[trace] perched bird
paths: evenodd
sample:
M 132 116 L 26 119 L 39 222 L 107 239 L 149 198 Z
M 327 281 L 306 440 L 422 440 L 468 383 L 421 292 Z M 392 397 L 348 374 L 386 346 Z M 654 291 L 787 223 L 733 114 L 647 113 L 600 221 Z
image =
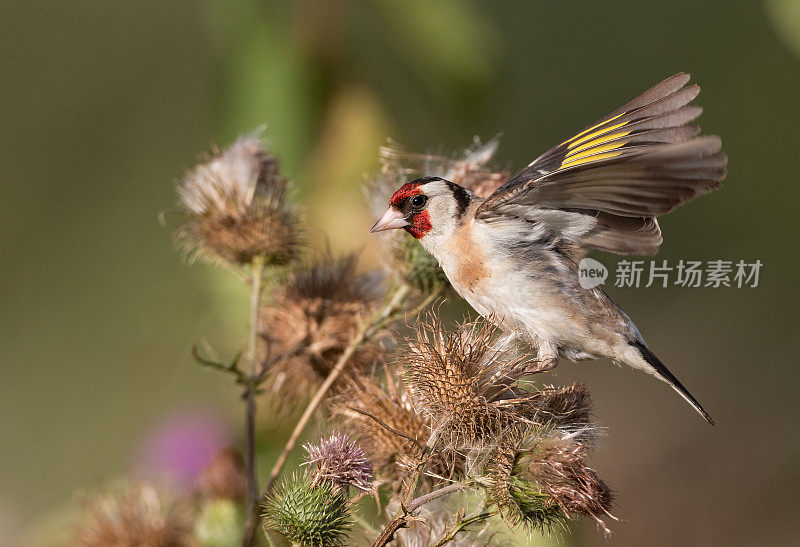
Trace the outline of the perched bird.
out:
M 424 177 L 404 184 L 390 199 L 389 208 L 373 227 L 372 232 L 403 228 L 436 258 L 456 291 L 479 313 L 517 332 L 534 346 L 538 352 L 530 373 L 553 369 L 561 355 L 573 361 L 605 357 L 649 373 L 665 381 L 713 425 L 711 416 L 651 351 L 631 319 L 600 287 L 585 289 L 579 284 L 578 265 L 588 248 L 620 254 L 654 255 L 663 241 L 657 218 L 699 195 L 715 191 L 726 174 L 726 157 L 721 151 L 721 139 L 716 136 L 699 136 L 700 129 L 691 123 L 701 114 L 701 107 L 690 104 L 699 93 L 698 85 L 687 85 L 691 76 L 682 73 L 672 76 L 543 154 L 483 200 L 463 187 L 438 177 Z

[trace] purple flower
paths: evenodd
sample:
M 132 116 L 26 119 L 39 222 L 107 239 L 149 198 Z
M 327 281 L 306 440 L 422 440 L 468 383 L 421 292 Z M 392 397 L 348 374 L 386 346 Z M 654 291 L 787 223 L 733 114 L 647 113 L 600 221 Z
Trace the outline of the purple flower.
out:
M 165 418 L 145 439 L 135 467 L 146 477 L 165 478 L 175 482 L 177 487 L 190 489 L 194 487 L 200 475 L 214 457 L 224 448 L 233 444 L 229 426 L 219 415 L 201 410 L 185 410 Z
M 303 445 L 308 454 L 307 462 L 311 467 L 311 473 L 315 481 L 327 480 L 339 486 L 345 490 L 350 486 L 362 491 L 367 492 L 373 489 L 373 465 L 366 457 L 362 448 L 350 440 L 345 434 L 335 433 L 326 439 L 322 439 L 318 444 L 307 443 Z

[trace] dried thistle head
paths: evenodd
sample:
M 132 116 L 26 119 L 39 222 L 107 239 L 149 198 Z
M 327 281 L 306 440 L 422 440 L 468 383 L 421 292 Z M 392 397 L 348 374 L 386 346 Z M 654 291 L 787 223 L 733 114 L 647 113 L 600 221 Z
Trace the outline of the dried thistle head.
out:
M 225 499 L 237 502 L 243 502 L 246 497 L 246 483 L 244 462 L 239 452 L 234 447 L 228 447 L 216 454 L 202 472 L 199 479 L 199 490 L 206 499 Z
M 383 169 L 381 173 L 390 172 L 398 178 L 389 182 L 399 182 L 400 184 L 387 189 L 386 201 L 372 206 L 381 214 L 390 196 L 403 183 L 411 179 L 427 176 L 436 176 L 444 178 L 464 187 L 480 197 L 487 197 L 508 179 L 509 171 L 491 169 L 490 165 L 499 144 L 499 137 L 495 137 L 482 144 L 477 137 L 461 154 L 445 155 L 415 153 L 404 149 L 401 145 L 392 141 L 380 150 L 380 157 Z
M 555 527 L 564 527 L 567 520 L 575 520 L 581 516 L 592 517 L 606 533 L 610 533 L 603 519 L 608 517 L 615 518 L 610 512 L 613 496 L 610 489 L 586 463 L 588 447 L 572 438 L 559 436 L 542 436 L 538 433 L 528 432 L 504 438 L 495 451 L 485 469 L 485 480 L 490 500 L 498 507 L 504 519 L 512 524 L 522 523 L 531 529 L 548 530 Z
M 598 425 L 591 420 L 592 408 L 591 394 L 581 382 L 574 382 L 570 385 L 557 387 L 547 386 L 536 392 L 530 402 L 536 422 L 559 429 L 564 435 L 574 439 L 586 445 L 590 445 L 595 442 L 599 432 Z
M 571 385 L 558 387 L 548 386 L 539 391 L 538 396 L 535 400 L 536 409 L 540 415 L 549 419 L 559 425 L 569 425 L 580 426 L 590 424 L 592 405 L 590 393 L 582 383 L 574 381 Z
M 494 138 L 483 145 L 476 139 L 471 147 L 467 148 L 462 155 L 452 157 L 408 152 L 396 143 L 391 142 L 380 150 L 381 171 L 368 181 L 365 190 L 372 212 L 378 218 L 383 214 L 392 195 L 400 186 L 409 180 L 423 176 L 439 176 L 461 185 L 481 197 L 487 197 L 508 178 L 508 173 L 493 171 L 487 167 L 497 148 L 498 139 Z M 412 286 L 424 293 L 429 293 L 448 282 L 437 261 L 410 236 L 397 229 L 377 234 L 388 251 L 385 256 L 386 269 L 398 274 Z
M 598 477 L 596 471 L 586 465 L 587 447 L 581 443 L 570 440 L 560 439 L 551 443 L 545 443 L 536 450 L 529 451 L 521 455 L 516 464 L 516 472 L 518 476 L 539 486 L 559 507 L 568 518 L 575 519 L 580 516 L 592 517 L 606 533 L 610 533 L 603 519 L 608 517 L 615 518 L 610 512 L 613 500 L 613 493 L 606 483 Z
M 263 504 L 265 527 L 278 533 L 294 544 L 313 546 L 335 546 L 344 545 L 348 530 L 351 528 L 351 517 L 346 499 L 331 483 L 324 481 L 315 484 L 311 476 L 294 474 L 290 478 L 284 481 L 268 495 Z
M 350 380 L 337 398 L 333 408 L 334 414 L 343 419 L 346 428 L 365 449 L 381 477 L 395 488 L 399 488 L 402 480 L 408 473 L 408 469 L 421 454 L 421 448 L 427 441 L 431 433 L 430 421 L 416 411 L 404 384 L 400 380 L 394 367 L 387 367 L 384 385 L 379 384 L 374 377 L 361 376 Z M 428 464 L 427 469 L 432 476 L 453 478 L 463 475 L 463 458 L 455 452 L 435 452 Z M 431 485 L 425 484 L 423 489 Z
M 501 442 L 485 468 L 488 499 L 496 505 L 505 521 L 512 525 L 524 524 L 529 529 L 548 532 L 554 529 L 566 527 L 566 518 L 557 503 L 544 493 L 538 485 L 522 479 L 515 473 L 518 456 L 518 436 L 511 436 Z
M 179 501 L 172 500 L 148 484 L 130 484 L 119 493 L 101 494 L 90 500 L 84 510 L 84 519 L 76 531 L 74 544 L 84 547 L 98 547 L 112 545 L 145 545 L 157 547 L 186 546 L 194 546 L 199 544 L 193 534 L 193 525 L 191 513 L 186 505 Z
M 455 331 L 447 332 L 436 318 L 430 317 L 417 324 L 415 336 L 409 340 L 407 348 L 399 357 L 404 367 L 404 377 L 416 407 L 424 412 L 436 429 L 440 430 L 445 445 L 455 449 L 474 448 L 491 445 L 508 430 L 530 423 L 532 408 L 530 402 L 534 395 L 515 387 L 530 357 L 520 352 L 512 336 L 504 333 L 487 321 L 473 321 L 461 324 Z
M 263 149 L 257 136 L 240 137 L 231 147 L 216 154 L 211 160 L 196 167 L 185 175 L 178 185 L 177 190 L 185 216 L 185 222 L 177 234 L 178 242 L 194 256 L 236 265 L 247 264 L 258 258 L 268 265 L 285 264 L 294 257 L 298 244 L 298 213 L 296 207 L 288 204 L 286 199 L 287 181 L 280 175 L 278 160 Z
M 327 256 L 294 272 L 286 282 L 277 288 L 270 302 L 262 310 L 261 335 L 269 350 L 268 355 L 288 355 L 276 363 L 269 372 L 266 390 L 272 394 L 275 400 L 292 404 L 310 395 L 323 382 L 345 349 L 361 321 L 375 311 L 382 295 L 379 277 L 372 273 L 358 274 L 355 254 L 338 258 Z M 382 347 L 376 338 L 359 347 L 349 361 L 343 377 L 371 368 L 382 353 Z
M 369 492 L 373 490 L 373 466 L 371 461 L 366 458 L 364 451 L 360 446 L 353 442 L 344 433 L 335 433 L 326 438 L 320 440 L 317 444 L 307 443 L 302 446 L 307 452 L 307 462 L 310 466 L 310 472 L 315 482 L 326 480 L 340 487 L 345 493 L 351 486 L 363 492 Z
M 499 144 L 499 137 L 495 136 L 483 145 L 477 137 L 473 140 L 472 145 L 465 149 L 462 156 L 456 161 L 444 164 L 447 168 L 444 178 L 462 186 L 481 198 L 487 198 L 509 178 L 510 172 L 506 170 L 494 170 L 488 165 L 493 158 Z

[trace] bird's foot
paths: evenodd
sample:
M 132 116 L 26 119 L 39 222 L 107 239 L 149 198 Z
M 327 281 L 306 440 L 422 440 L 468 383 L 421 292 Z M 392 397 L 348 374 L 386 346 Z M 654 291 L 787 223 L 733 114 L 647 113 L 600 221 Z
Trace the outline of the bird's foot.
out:
M 523 374 L 527 375 L 530 374 L 534 374 L 548 371 L 554 369 L 558 363 L 558 357 L 546 357 L 534 359 L 526 368 Z

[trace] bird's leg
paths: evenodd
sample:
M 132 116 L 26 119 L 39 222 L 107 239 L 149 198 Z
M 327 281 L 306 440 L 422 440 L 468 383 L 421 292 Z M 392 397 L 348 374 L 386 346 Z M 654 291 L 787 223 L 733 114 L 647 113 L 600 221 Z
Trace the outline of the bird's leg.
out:
M 558 357 L 553 357 L 541 358 L 537 357 L 537 358 L 533 360 L 529 366 L 525 369 L 524 374 L 534 374 L 548 371 L 553 369 L 557 366 L 558 362 Z
M 524 371 L 524 374 L 534 374 L 549 371 L 556 367 L 558 363 L 559 356 L 557 348 L 553 345 L 547 342 L 541 341 L 537 341 L 534 345 L 537 350 L 537 356 Z

